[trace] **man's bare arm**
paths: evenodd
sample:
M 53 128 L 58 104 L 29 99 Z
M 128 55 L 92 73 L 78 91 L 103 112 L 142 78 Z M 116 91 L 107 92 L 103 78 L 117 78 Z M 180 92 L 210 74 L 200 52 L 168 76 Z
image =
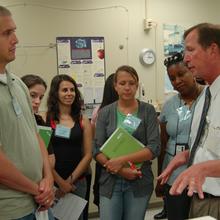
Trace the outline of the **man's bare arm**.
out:
M 39 184 L 38 189 L 38 190 L 40 194 L 35 197 L 36 202 L 43 206 L 44 207 L 42 210 L 49 208 L 53 203 L 54 198 L 53 183 L 53 177 L 51 169 L 51 164 L 50 166 L 48 154 L 44 143 L 42 139 L 39 135 L 40 134 L 36 134 L 38 139 L 40 148 L 41 150 L 43 161 L 43 177 Z
M 193 165 L 180 174 L 173 184 L 169 192 L 173 195 L 177 195 L 181 194 L 184 189 L 188 187 L 188 196 L 192 196 L 195 191 L 198 192 L 199 198 L 203 199 L 204 197 L 202 187 L 206 177 L 220 177 L 220 160 L 212 160 L 204 162 L 203 162 Z
M 1 166 L 0 173 L 0 183 L 5 186 L 12 189 L 30 194 L 34 195 L 38 195 L 39 194 L 38 189 L 38 185 L 28 178 L 21 173 L 13 164 L 4 154 L 0 149 L 0 168 Z

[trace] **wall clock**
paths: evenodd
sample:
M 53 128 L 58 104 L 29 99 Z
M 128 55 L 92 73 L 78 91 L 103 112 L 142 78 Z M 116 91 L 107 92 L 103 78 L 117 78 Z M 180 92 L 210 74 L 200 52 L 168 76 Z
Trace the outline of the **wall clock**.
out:
M 144 65 L 150 65 L 154 63 L 156 59 L 156 57 L 155 52 L 151 49 L 144 48 L 141 52 L 139 56 L 139 58 L 140 62 Z

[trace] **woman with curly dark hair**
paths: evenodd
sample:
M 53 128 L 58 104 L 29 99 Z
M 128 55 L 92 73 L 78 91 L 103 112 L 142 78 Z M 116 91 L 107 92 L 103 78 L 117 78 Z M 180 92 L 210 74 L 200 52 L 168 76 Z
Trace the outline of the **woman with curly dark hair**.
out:
M 190 137 L 192 119 L 193 117 L 195 108 L 198 102 L 204 96 L 204 87 L 198 83 L 190 70 L 184 62 L 184 58 L 182 53 L 175 53 L 175 54 L 165 59 L 164 64 L 166 67 L 168 76 L 173 87 L 178 93 L 165 102 L 159 117 L 161 132 L 161 153 L 158 159 L 158 174 L 160 175 L 162 171 L 169 167 L 176 155 L 188 152 L 191 140 L 191 135 Z M 168 220 L 181 220 L 188 219 L 188 214 L 190 206 L 190 197 L 187 196 L 187 190 L 178 196 L 169 194 L 169 192 L 175 180 L 187 167 L 187 164 L 179 167 L 171 174 L 166 179 L 166 180 L 160 177 L 156 188 L 156 192 L 159 192 L 162 187 L 164 188 L 164 193 L 166 204 Z M 164 217 L 160 214 L 154 217 L 156 219 L 163 219 L 157 217 Z M 166 183 L 163 187 L 163 183 Z M 179 210 L 177 212 L 173 210 Z
M 49 149 L 49 154 L 54 154 L 56 162 L 53 172 L 55 183 L 58 188 L 55 194 L 59 197 L 63 196 L 67 193 L 71 192 L 85 199 L 86 191 L 86 182 L 85 173 L 88 168 L 92 158 L 92 135 L 90 122 L 86 116 L 82 114 L 81 109 L 82 99 L 76 83 L 69 75 L 56 75 L 52 80 L 47 103 L 48 107 L 47 118 L 47 123 L 53 128 L 53 132 Z M 82 214 L 79 218 L 82 219 Z

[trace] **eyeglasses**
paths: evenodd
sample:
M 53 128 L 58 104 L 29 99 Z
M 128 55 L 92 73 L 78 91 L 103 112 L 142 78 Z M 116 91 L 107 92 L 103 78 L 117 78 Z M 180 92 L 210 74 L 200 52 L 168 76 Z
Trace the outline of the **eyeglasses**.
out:
M 170 65 L 178 63 L 183 61 L 183 57 L 184 59 L 183 53 L 175 53 L 175 54 L 171 56 L 166 58 L 164 61 L 164 65 L 168 68 Z

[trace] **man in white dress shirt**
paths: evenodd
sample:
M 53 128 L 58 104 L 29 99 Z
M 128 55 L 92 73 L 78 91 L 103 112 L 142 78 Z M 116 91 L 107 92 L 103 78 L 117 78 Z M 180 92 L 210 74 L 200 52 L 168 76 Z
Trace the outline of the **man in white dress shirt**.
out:
M 220 219 L 220 143 L 220 119 L 219 115 L 220 105 L 220 26 L 206 23 L 202 23 L 190 28 L 184 33 L 185 49 L 185 54 L 184 59 L 187 65 L 194 75 L 197 75 L 204 79 L 210 86 L 209 87 L 211 94 L 211 101 L 208 113 L 207 112 L 205 130 L 196 151 L 192 166 L 191 166 L 180 175 L 179 176 L 174 183 L 170 191 L 171 194 L 176 195 L 181 194 L 184 189 L 188 187 L 188 195 L 193 196 L 190 213 L 190 217 L 196 217 L 209 215 L 218 219 Z M 165 182 L 172 170 L 179 166 L 180 164 L 187 163 L 189 159 L 190 152 L 186 151 L 176 157 L 167 169 L 158 178 Z M 191 130 L 197 130 L 199 122 L 198 117 L 196 122 L 196 116 L 201 115 L 201 105 L 198 105 L 194 115 L 195 115 Z M 197 128 L 193 127 L 194 124 Z

